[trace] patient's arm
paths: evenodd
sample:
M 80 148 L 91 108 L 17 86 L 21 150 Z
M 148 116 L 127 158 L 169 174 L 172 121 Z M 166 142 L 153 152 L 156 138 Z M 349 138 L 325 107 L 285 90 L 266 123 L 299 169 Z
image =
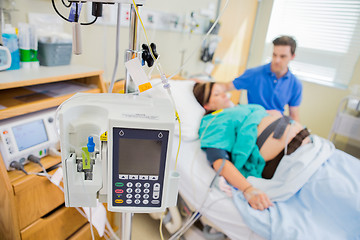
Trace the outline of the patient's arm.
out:
M 244 196 L 248 201 L 251 207 L 255 208 L 253 209 L 263 210 L 273 205 L 272 204 L 268 197 L 265 193 L 260 190 L 253 187 L 251 185 L 246 179 L 233 164 L 233 163 L 226 159 L 224 166 L 220 173 L 231 185 L 235 187 L 244 192 Z M 217 171 L 219 170 L 222 164 L 223 159 L 217 159 L 213 164 L 214 169 Z

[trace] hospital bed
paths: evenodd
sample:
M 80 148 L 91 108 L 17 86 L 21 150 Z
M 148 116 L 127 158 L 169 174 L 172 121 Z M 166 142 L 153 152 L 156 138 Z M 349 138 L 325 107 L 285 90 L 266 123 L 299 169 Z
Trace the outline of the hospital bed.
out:
M 181 176 L 179 192 L 185 201 L 198 210 L 202 204 L 201 214 L 214 226 L 225 234 L 231 239 L 285 239 L 360 239 L 360 230 L 359 226 L 360 218 L 360 165 L 358 159 L 335 148 L 331 142 L 312 133 L 311 138 L 311 143 L 303 145 L 290 155 L 284 156 L 271 180 L 252 177 L 247 179 L 253 186 L 267 193 L 274 205 L 265 211 L 259 211 L 251 208 L 241 192 L 233 189 L 231 200 L 215 186 L 207 195 L 208 188 L 214 176 L 215 172 L 207 161 L 206 156 L 200 148 L 198 130 L 204 111 L 194 98 L 192 91 L 194 82 L 185 80 L 181 81 L 171 81 L 172 93 L 181 121 L 181 146 L 177 165 L 177 169 Z M 175 134 L 172 157 L 172 164 L 175 165 L 176 151 L 179 140 L 178 125 L 174 130 Z M 156 87 L 148 93 L 158 96 L 166 95 L 165 91 L 161 88 Z
M 177 165 L 177 170 L 181 175 L 179 190 L 180 195 L 193 210 L 197 210 L 203 205 L 201 212 L 203 216 L 201 220 L 218 230 L 222 232 L 231 239 L 250 239 L 264 239 L 247 227 L 231 198 L 214 186 L 207 195 L 210 184 L 215 175 L 215 171 L 210 167 L 205 154 L 200 148 L 200 142 L 198 134 L 198 130 L 204 111 L 194 97 L 192 91 L 194 82 L 190 80 L 170 80 L 172 94 L 177 107 L 181 122 L 181 145 Z M 175 135 L 173 143 L 172 162 L 174 168 L 175 166 L 175 160 L 177 152 L 179 140 L 178 125 L 175 129 Z M 149 90 L 146 94 L 153 96 L 160 96 L 167 97 L 167 94 L 161 85 Z M 151 84 L 156 85 L 160 80 L 154 79 Z M 205 202 L 203 202 L 206 196 Z

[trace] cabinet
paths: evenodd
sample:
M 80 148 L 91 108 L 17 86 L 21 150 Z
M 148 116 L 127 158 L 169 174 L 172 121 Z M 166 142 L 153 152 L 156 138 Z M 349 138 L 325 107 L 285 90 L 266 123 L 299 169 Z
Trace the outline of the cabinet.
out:
M 85 230 L 90 228 L 88 222 L 76 209 L 64 207 L 64 197 L 63 192 L 44 177 L 33 175 L 26 175 L 20 171 L 7 171 L 0 154 L 0 239 L 68 239 L 79 239 L 79 236 L 87 236 L 80 239 L 91 239 L 90 234 Z M 82 66 L 59 66 L 57 67 L 41 67 L 37 69 L 23 69 L 11 71 L 0 72 L 0 120 L 6 119 L 57 106 L 74 94 L 58 91 L 52 95 L 46 94 L 38 89 L 46 89 L 53 84 L 71 83 L 81 87 L 85 92 L 96 93 L 106 92 L 105 85 L 102 78 L 102 71 Z M 60 157 L 46 156 L 40 160 L 47 170 L 61 162 Z M 25 165 L 26 172 L 42 172 L 41 167 L 33 163 L 29 163 Z M 110 223 L 114 222 L 114 216 L 108 212 Z M 61 90 L 58 85 L 55 85 L 55 90 Z M 56 168 L 48 173 L 53 174 Z

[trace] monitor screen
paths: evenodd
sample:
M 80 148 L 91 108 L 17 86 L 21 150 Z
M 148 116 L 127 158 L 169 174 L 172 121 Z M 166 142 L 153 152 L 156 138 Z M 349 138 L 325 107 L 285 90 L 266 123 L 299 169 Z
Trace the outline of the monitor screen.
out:
M 134 139 L 120 138 L 119 141 L 119 174 L 149 175 L 159 175 L 160 167 L 162 140 L 144 139 Z
M 48 138 L 46 130 L 44 123 L 42 119 L 38 120 L 36 120 L 31 122 L 19 125 L 12 127 L 12 129 L 19 151 L 20 151 L 24 150 L 42 143 L 48 141 Z

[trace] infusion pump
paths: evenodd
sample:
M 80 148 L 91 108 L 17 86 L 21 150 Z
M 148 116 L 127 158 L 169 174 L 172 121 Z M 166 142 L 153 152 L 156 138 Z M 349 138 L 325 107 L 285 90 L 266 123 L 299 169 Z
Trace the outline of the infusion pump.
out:
M 168 99 L 159 99 L 132 95 L 99 93 L 93 94 L 78 93 L 59 108 L 58 113 L 60 128 L 60 142 L 64 175 L 65 205 L 72 207 L 95 207 L 98 199 L 102 202 L 107 202 L 108 210 L 119 212 L 162 212 L 168 207 L 176 205 L 179 175 L 169 169 L 171 152 L 171 145 L 175 120 L 174 109 Z
M 32 155 L 40 158 L 48 155 L 49 149 L 50 148 L 55 146 L 59 140 L 56 133 L 55 124 L 55 108 L 48 109 L 0 121 L 0 146 L 1 154 L 7 170 L 11 170 L 11 163 L 14 161 L 23 164 L 28 163 L 28 157 Z

